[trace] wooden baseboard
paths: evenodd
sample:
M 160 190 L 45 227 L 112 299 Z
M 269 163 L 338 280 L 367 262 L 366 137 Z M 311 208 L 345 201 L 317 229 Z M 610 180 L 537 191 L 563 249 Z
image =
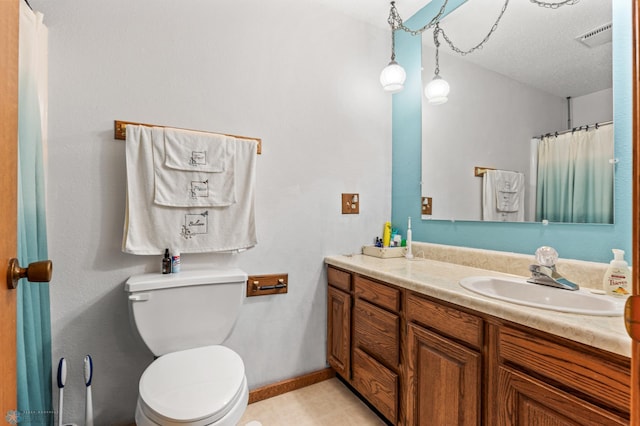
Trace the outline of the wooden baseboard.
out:
M 321 370 L 286 380 L 261 387 L 250 391 L 249 396 L 249 404 L 263 400 L 292 391 L 298 389 L 335 377 L 335 371 L 331 368 L 327 368 L 322 370 Z

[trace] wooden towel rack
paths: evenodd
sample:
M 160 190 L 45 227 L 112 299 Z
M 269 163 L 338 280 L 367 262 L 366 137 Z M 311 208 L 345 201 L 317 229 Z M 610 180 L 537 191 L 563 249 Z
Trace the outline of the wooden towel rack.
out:
M 126 140 L 126 126 L 130 124 L 133 125 L 138 125 L 150 127 L 169 127 L 150 124 L 141 123 L 125 121 L 115 120 L 114 123 L 114 138 L 117 140 Z M 240 139 L 244 139 L 253 140 L 257 142 L 257 154 L 261 154 L 262 139 L 258 138 L 228 134 L 222 134 L 224 135 Z M 183 129 L 179 129 L 182 130 L 198 131 L 199 130 Z M 204 132 L 207 133 L 217 133 L 215 132 Z
M 496 170 L 495 168 L 481 167 L 478 166 L 474 167 L 474 176 L 479 177 L 483 176 L 487 171 L 492 170 Z

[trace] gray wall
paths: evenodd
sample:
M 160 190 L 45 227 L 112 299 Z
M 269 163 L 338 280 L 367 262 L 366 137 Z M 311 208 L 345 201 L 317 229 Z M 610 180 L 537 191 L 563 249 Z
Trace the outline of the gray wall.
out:
M 252 274 L 288 272 L 290 285 L 289 294 L 245 299 L 237 326 L 226 343 L 244 358 L 251 389 L 325 367 L 326 292 L 323 255 L 353 252 L 379 234 L 391 211 L 391 99 L 379 87 L 378 74 L 388 60 L 388 33 L 336 14 L 310 1 L 288 0 L 180 0 L 99 1 L 31 0 L 34 9 L 44 12 L 50 38 L 48 214 L 50 254 L 55 266 L 51 292 L 54 366 L 62 355 L 69 361 L 69 375 L 65 395 L 65 421 L 83 423 L 84 395 L 81 358 L 91 353 L 95 367 L 93 390 L 96 425 L 132 423 L 139 377 L 153 357 L 131 331 L 123 285 L 129 275 L 159 269 L 160 257 L 127 255 L 120 252 L 125 198 L 125 142 L 113 140 L 113 119 L 118 119 L 262 137 L 264 153 L 258 158 L 256 211 L 259 245 L 243 254 L 182 255 L 184 269 L 198 265 L 237 266 Z M 360 192 L 360 215 L 340 215 L 340 192 Z
M 474 177 L 474 166 L 495 168 L 523 172 L 527 186 L 530 182 L 531 137 L 542 133 L 563 129 L 566 122 L 566 102 L 564 98 L 544 92 L 477 65 L 460 56 L 440 53 L 441 75 L 451 86 L 449 101 L 441 105 L 430 105 L 423 95 L 422 101 L 422 196 L 433 198 L 433 214 L 431 219 L 452 220 L 482 220 L 482 178 Z M 422 45 L 423 82 L 429 82 L 433 77 L 434 48 Z M 527 200 L 525 204 L 526 220 L 532 220 L 535 207 Z M 528 185 L 524 193 L 528 196 L 532 192 Z

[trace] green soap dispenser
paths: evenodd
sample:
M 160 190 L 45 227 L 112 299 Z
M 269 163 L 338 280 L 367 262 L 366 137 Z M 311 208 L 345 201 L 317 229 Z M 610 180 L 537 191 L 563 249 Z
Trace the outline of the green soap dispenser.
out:
M 605 274 L 603 281 L 603 290 L 609 295 L 620 297 L 624 297 L 630 295 L 631 283 L 631 273 L 627 263 L 624 259 L 624 250 L 612 249 L 615 258 L 610 263 L 610 265 Z

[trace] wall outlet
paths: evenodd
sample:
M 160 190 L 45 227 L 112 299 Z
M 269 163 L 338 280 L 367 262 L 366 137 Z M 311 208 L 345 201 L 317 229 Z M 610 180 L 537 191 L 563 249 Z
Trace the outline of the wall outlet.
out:
M 430 197 L 422 197 L 421 200 L 421 214 L 424 215 L 432 215 L 432 198 Z
M 342 205 L 342 214 L 359 214 L 359 205 L 360 199 L 358 193 L 342 193 L 341 201 Z

